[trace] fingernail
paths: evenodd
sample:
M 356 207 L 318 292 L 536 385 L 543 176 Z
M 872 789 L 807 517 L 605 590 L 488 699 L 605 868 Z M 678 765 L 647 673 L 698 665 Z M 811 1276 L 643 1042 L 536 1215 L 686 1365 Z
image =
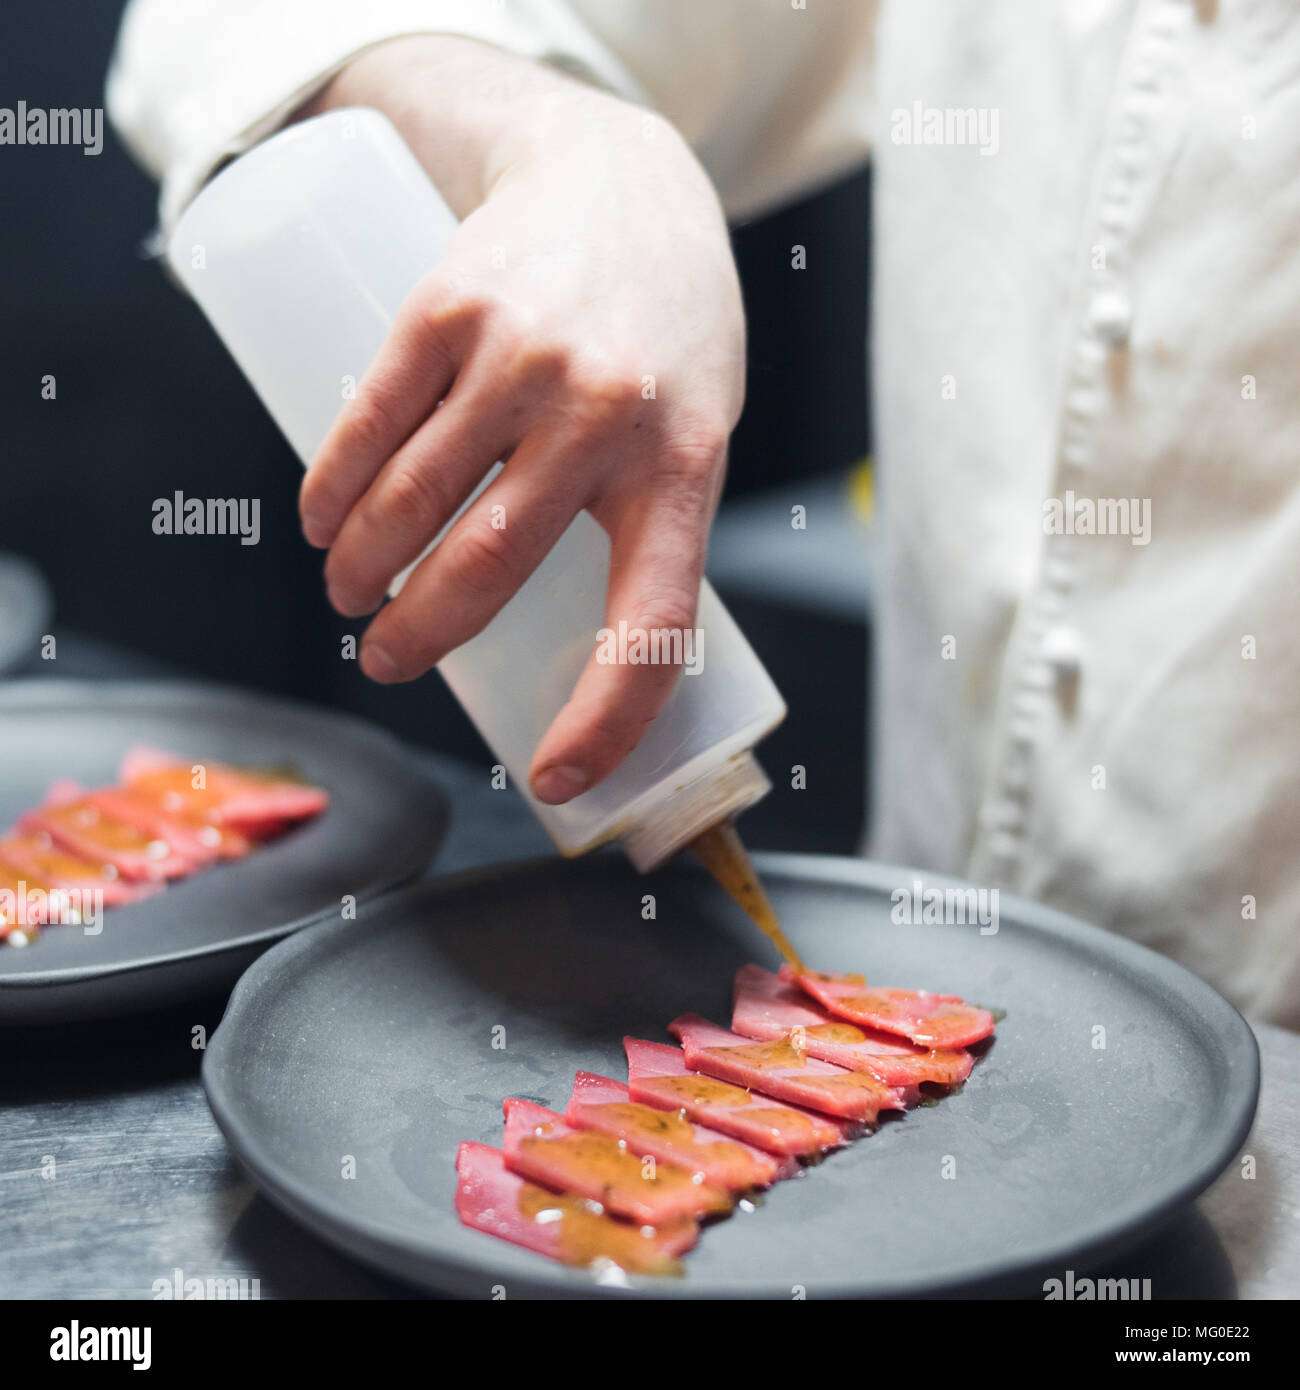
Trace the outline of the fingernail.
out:
M 584 790 L 589 782 L 587 769 L 571 766 L 554 766 L 544 770 L 532 780 L 532 790 L 539 800 L 548 804 L 557 804 L 567 801 Z
M 360 661 L 363 672 L 372 680 L 384 684 L 398 682 L 401 678 L 401 672 L 396 663 L 384 648 L 374 643 L 367 643 L 362 646 Z
M 326 587 L 328 600 L 333 608 L 341 615 L 347 617 L 357 617 L 368 616 L 377 610 L 377 604 L 360 603 L 341 594 L 334 585 L 327 581 Z
M 313 513 L 304 511 L 300 517 L 301 525 L 304 537 L 310 546 L 320 549 L 328 548 L 331 539 L 321 518 Z

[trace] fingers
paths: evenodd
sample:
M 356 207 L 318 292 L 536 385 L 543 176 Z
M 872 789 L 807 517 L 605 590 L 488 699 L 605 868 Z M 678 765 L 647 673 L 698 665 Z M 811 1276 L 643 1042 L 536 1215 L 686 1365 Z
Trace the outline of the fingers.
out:
M 514 452 L 509 463 L 410 575 L 399 595 L 376 615 L 363 640 L 359 657 L 363 672 L 383 684 L 416 678 L 454 648 L 479 633 L 522 585 L 567 528 L 586 501 L 585 481 L 571 465 L 571 453 L 565 445 L 536 431 Z
M 337 611 L 350 617 L 370 613 L 377 609 L 395 576 L 412 563 L 451 519 L 489 469 L 517 443 L 517 401 L 512 401 L 511 383 L 504 373 L 490 373 L 480 390 L 473 378 L 460 377 L 443 405 L 390 458 L 344 520 L 331 547 L 324 573 L 331 603 Z
M 595 511 L 613 534 L 605 622 L 610 633 L 618 633 L 621 619 L 630 635 L 656 633 L 676 662 L 689 661 L 695 642 L 694 626 L 711 516 L 720 482 L 724 442 L 709 446 L 688 465 L 659 474 L 651 484 L 650 496 L 620 496 L 610 518 L 600 506 Z M 672 693 L 684 665 L 606 659 L 619 653 L 615 644 L 598 645 L 567 702 L 545 734 L 534 756 L 529 779 L 533 794 L 548 804 L 561 804 L 600 782 L 635 748 Z
M 349 513 L 383 466 L 429 416 L 450 387 L 463 345 L 466 315 L 458 313 L 450 295 L 431 281 L 414 290 L 397 314 L 390 332 L 360 382 L 355 398 L 345 404 L 308 469 L 300 492 L 299 509 L 304 535 L 312 546 L 330 547 Z
M 355 402 L 341 414 L 305 481 L 300 504 L 309 541 L 330 546 L 325 575 L 332 606 L 349 617 L 375 611 L 395 576 L 414 562 L 449 521 L 494 463 L 511 453 L 528 431 L 562 400 L 569 375 L 579 387 L 580 377 L 553 332 L 540 329 L 520 305 L 497 302 L 459 282 L 451 289 L 433 280 L 416 289 L 363 382 Z M 441 391 L 442 403 L 429 399 Z

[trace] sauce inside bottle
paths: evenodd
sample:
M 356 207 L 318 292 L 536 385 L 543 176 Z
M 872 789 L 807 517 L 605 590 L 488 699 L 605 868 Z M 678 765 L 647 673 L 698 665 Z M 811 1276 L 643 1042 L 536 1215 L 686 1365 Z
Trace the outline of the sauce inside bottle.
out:
M 778 917 L 759 880 L 733 822 L 727 818 L 709 828 L 691 842 L 691 849 L 720 885 L 776 947 L 785 961 L 798 970 L 804 970 L 803 963 L 782 930 Z

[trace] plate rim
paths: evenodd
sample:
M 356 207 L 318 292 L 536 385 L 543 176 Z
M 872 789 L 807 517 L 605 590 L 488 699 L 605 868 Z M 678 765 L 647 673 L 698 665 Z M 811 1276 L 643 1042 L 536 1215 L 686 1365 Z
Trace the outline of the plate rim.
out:
M 55 676 L 29 676 L 0 682 L 0 716 L 13 711 L 57 712 L 61 696 L 109 703 L 144 696 L 200 698 L 282 712 L 288 716 L 309 714 L 331 724 L 346 724 L 352 733 L 391 754 L 400 754 L 407 746 L 391 732 L 359 715 L 239 685 L 191 678 L 106 680 Z M 326 924 L 336 910 L 326 907 L 302 917 L 204 947 L 189 947 L 120 964 L 73 965 L 33 971 L 14 976 L 0 975 L 0 993 L 65 988 L 111 978 L 124 978 L 197 960 L 214 960 L 276 942 L 314 926 Z M 434 779 L 426 777 L 432 803 L 430 863 L 445 841 L 452 813 L 446 796 Z M 410 876 L 393 879 L 386 877 L 356 897 L 358 909 L 384 895 L 413 885 Z
M 999 900 L 1030 932 L 1101 942 L 1131 962 L 1199 996 L 1209 1011 L 1220 1011 L 1227 1028 L 1214 1032 L 1230 1069 L 1242 1067 L 1244 1085 L 1233 1093 L 1238 1112 L 1218 1145 L 1200 1150 L 1186 1177 L 1159 1202 L 1137 1215 L 1128 1212 L 1101 1222 L 1085 1243 L 1066 1241 L 1029 1261 L 1008 1256 L 988 1263 L 981 1272 L 945 1281 L 929 1277 L 838 1285 L 816 1291 L 818 1300 L 954 1297 L 1012 1281 L 1028 1281 L 1068 1260 L 1093 1261 L 1131 1246 L 1158 1229 L 1210 1186 L 1244 1144 L 1256 1117 L 1260 1084 L 1259 1047 L 1252 1028 L 1235 1006 L 1187 968 L 1141 944 L 1063 912 L 1015 894 L 1002 893 Z M 285 1175 L 239 1118 L 235 1104 L 225 1092 L 220 1059 L 250 1033 L 236 1018 L 281 966 L 334 934 L 347 935 L 356 924 L 329 920 L 304 929 L 261 955 L 240 977 L 204 1053 L 199 1072 L 209 1108 L 232 1152 L 265 1197 L 319 1238 L 386 1277 L 402 1279 L 429 1292 L 461 1298 L 452 1281 L 482 1278 L 487 1288 L 496 1281 L 490 1258 L 433 1255 L 446 1277 L 418 1267 L 431 1259 L 428 1250 L 403 1240 L 397 1227 L 359 1218 L 340 1219 L 291 1173 Z M 642 1298 L 667 1300 L 756 1301 L 770 1296 L 742 1286 L 693 1289 L 683 1280 L 635 1281 L 628 1287 L 598 1284 L 587 1272 L 555 1265 L 535 1276 L 510 1275 L 512 1291 L 539 1298 Z M 955 876 L 847 856 L 765 851 L 750 856 L 765 881 L 783 878 L 881 890 L 896 887 L 898 874 L 918 876 L 937 886 L 970 886 Z M 407 884 L 370 900 L 370 910 L 413 896 L 441 898 L 476 886 L 524 877 L 574 873 L 580 860 L 545 856 L 488 864 Z M 587 858 L 588 863 L 608 865 L 622 857 L 607 849 Z M 672 871 L 707 878 L 704 869 L 679 863 Z M 358 1236 L 367 1251 L 357 1251 Z
M 17 679 L 10 674 L 22 669 L 30 653 L 24 653 L 24 644 L 35 640 L 43 629 L 47 629 L 56 612 L 53 590 L 45 573 L 32 558 L 19 551 L 0 550 L 0 588 L 7 582 L 27 601 L 27 607 L 20 612 L 20 622 L 15 631 L 18 639 L 0 640 L 0 677 Z

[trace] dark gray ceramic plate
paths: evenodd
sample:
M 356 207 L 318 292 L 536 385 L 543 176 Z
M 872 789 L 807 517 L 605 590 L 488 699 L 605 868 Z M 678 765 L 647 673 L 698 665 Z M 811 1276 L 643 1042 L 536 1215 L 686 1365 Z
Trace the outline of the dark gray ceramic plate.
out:
M 809 1297 L 937 1294 L 972 1289 L 1031 1289 L 1053 1270 L 1074 1269 L 1139 1237 L 1206 1186 L 1240 1147 L 1253 1116 L 1259 1072 L 1254 1038 L 1238 1014 L 1201 981 L 1147 950 L 1037 906 L 1004 898 L 996 936 L 969 927 L 892 925 L 889 894 L 913 875 L 855 860 L 763 855 L 758 864 L 793 939 L 811 963 L 864 970 L 875 980 L 955 992 L 1009 1012 L 962 1094 L 912 1112 L 769 1193 L 759 1207 L 707 1228 L 682 1280 L 633 1280 L 635 1292 L 665 1296 Z M 204 1086 L 221 1129 L 267 1195 L 322 1236 L 378 1268 L 431 1289 L 474 1297 L 605 1293 L 590 1277 L 460 1226 L 453 1211 L 453 1156 L 462 1138 L 499 1143 L 501 1098 L 520 1094 L 562 1110 L 577 1067 L 623 1078 L 622 1033 L 658 1038 L 674 1014 L 692 1008 L 724 1021 L 735 967 L 772 954 L 710 882 L 686 867 L 638 878 L 614 855 L 574 862 L 539 861 L 423 883 L 373 902 L 355 925 L 324 924 L 269 951 L 241 980 L 203 1061 Z M 644 894 L 656 897 L 655 920 L 642 919 Z
M 440 792 L 412 766 L 399 742 L 356 719 L 318 709 L 208 685 L 39 680 L 0 686 L 0 829 L 41 800 L 52 781 L 65 776 L 90 785 L 112 782 L 121 756 L 132 744 L 147 743 L 199 759 L 206 757 L 249 765 L 288 764 L 332 793 L 328 812 L 239 862 L 219 866 L 139 903 L 107 911 L 101 934 L 91 937 L 75 927 L 51 927 L 30 948 L 0 947 L 0 1024 L 51 1022 L 157 1007 L 228 987 L 265 946 L 306 924 L 338 913 L 344 893 L 367 899 L 412 877 L 428 864 L 446 831 L 447 810 Z

